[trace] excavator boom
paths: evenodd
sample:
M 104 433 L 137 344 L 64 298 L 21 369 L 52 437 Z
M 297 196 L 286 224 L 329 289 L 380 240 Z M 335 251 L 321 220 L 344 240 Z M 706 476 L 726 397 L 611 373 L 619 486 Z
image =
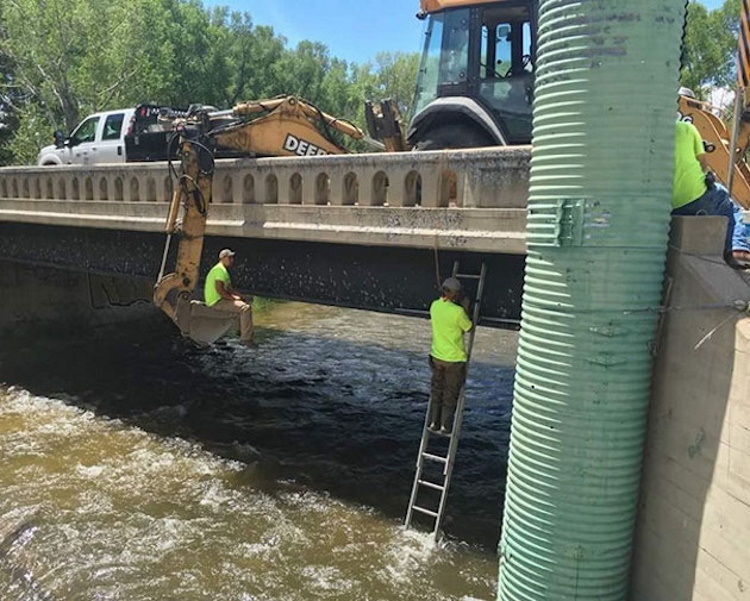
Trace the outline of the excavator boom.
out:
M 291 96 L 272 100 L 248 102 L 237 105 L 232 110 L 232 116 L 239 119 L 233 123 L 216 128 L 207 134 L 215 141 L 218 149 L 233 150 L 246 155 L 259 156 L 310 156 L 347 153 L 346 149 L 339 145 L 330 135 L 331 129 L 357 140 L 365 138 L 364 132 L 349 122 L 330 116 L 304 101 Z M 208 117 L 211 124 L 212 114 L 208 113 Z M 225 112 L 219 115 L 224 118 Z
M 163 310 L 178 326 L 183 334 L 187 335 L 190 329 L 189 318 L 189 307 L 192 293 L 198 281 L 206 221 L 211 195 L 213 168 L 213 156 L 201 139 L 199 131 L 185 128 L 181 132 L 180 154 L 181 160 L 181 173 L 172 198 L 165 228 L 168 238 L 162 269 L 155 287 L 154 298 L 155 305 Z M 165 275 L 164 270 L 172 236 L 179 236 L 179 241 L 175 271 Z

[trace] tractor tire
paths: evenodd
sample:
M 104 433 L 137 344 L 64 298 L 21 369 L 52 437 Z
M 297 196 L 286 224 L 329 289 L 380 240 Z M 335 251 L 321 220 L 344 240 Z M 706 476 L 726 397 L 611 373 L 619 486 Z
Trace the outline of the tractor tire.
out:
M 450 124 L 437 127 L 426 132 L 422 137 L 414 146 L 414 150 L 421 151 L 450 149 L 473 148 L 492 146 L 498 145 L 487 133 L 475 126 L 460 124 Z

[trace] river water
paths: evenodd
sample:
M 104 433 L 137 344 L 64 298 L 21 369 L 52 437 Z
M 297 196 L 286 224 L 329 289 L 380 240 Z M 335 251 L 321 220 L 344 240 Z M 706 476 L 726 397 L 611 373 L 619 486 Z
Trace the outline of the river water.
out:
M 479 329 L 468 387 L 469 400 L 446 517 L 444 543 L 435 547 L 426 531 L 405 531 L 401 525 L 408 498 L 428 394 L 429 323 L 419 319 L 291 303 L 276 305 L 259 318 L 258 347 L 247 349 L 231 339 L 208 350 L 194 350 L 180 342 L 171 324 L 157 316 L 127 326 L 73 334 L 65 331 L 3 338 L 0 359 L 0 596 L 3 601 L 130 601 L 489 600 L 495 597 L 499 527 L 505 478 L 516 333 Z

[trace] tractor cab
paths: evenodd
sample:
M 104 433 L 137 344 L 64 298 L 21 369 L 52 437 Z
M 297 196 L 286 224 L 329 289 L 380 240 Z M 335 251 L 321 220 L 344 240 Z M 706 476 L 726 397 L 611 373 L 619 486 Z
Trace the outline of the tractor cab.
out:
M 408 132 L 409 145 L 419 149 L 460 148 L 481 146 L 527 144 L 531 142 L 535 52 L 536 48 L 536 0 L 496 0 L 491 2 L 472 0 L 421 0 L 421 11 L 418 17 L 427 20 L 426 35 L 415 96 L 415 114 Z

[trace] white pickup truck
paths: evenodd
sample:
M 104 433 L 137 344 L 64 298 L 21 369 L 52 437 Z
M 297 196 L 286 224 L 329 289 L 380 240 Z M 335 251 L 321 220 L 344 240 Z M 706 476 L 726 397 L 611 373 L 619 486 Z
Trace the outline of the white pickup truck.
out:
M 39 166 L 78 164 L 124 163 L 126 161 L 125 136 L 134 114 L 135 108 L 130 108 L 92 114 L 82 121 L 67 138 L 59 131 L 55 132 L 55 144 L 45 147 L 40 151 L 37 162 Z

